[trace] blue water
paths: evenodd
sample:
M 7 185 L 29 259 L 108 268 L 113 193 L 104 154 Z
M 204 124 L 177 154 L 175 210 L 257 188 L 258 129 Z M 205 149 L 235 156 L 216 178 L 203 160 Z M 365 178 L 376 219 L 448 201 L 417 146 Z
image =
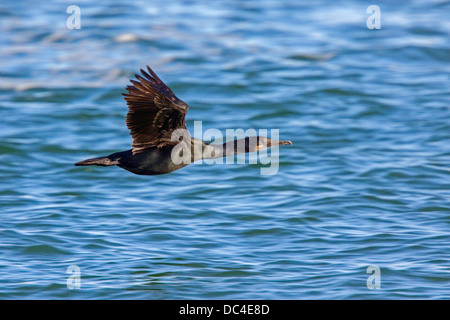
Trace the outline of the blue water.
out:
M 443 299 L 450 299 L 450 196 L 449 1 L 280 1 L 151 1 L 132 2 L 93 1 L 1 1 L 0 11 L 0 299 Z M 293 145 L 279 148 L 279 172 L 274 175 L 260 175 L 261 164 L 193 165 L 163 176 L 137 176 L 116 167 L 73 167 L 74 162 L 131 148 L 131 138 L 125 125 L 127 107 L 121 95 L 133 74 L 149 64 L 190 107 L 186 126 L 192 131 L 194 120 L 203 120 L 203 128 L 279 129 L 280 138 L 293 141 Z M 366 8 L 373 3 L 381 8 L 381 30 L 368 30 Z M 74 4 L 81 8 L 81 30 L 66 28 L 67 6 Z M 78 266 L 80 288 L 68 289 L 68 266 Z M 379 266 L 378 289 L 367 288 L 369 265 Z

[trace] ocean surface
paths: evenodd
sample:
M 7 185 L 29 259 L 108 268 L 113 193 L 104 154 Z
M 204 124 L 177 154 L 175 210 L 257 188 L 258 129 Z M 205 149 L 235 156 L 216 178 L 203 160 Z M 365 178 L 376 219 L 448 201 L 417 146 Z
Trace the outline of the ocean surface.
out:
M 1 1 L 0 13 L 0 299 L 450 299 L 450 30 L 448 1 L 280 1 L 274 0 L 164 1 Z M 76 161 L 130 149 L 131 137 L 125 123 L 127 106 L 121 95 L 135 73 L 148 64 L 190 107 L 186 120 L 192 134 L 194 121 L 202 121 L 203 130 L 250 129 L 278 129 L 280 138 L 294 143 L 279 148 L 276 175 L 261 175 L 263 155 L 256 164 L 195 164 L 164 176 L 138 176 L 117 167 L 74 167 Z M 377 4 L 381 12 L 381 30 L 367 28 L 367 6 Z M 78 5 L 81 15 L 80 29 L 68 29 L 69 5 Z

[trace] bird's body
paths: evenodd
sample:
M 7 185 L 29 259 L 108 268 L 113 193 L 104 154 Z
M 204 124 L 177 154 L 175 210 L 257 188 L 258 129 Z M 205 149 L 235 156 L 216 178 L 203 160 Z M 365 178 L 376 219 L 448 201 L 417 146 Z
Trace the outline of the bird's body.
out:
M 118 166 L 126 170 L 139 175 L 156 175 L 168 173 L 179 169 L 187 165 L 182 163 L 177 165 L 170 161 L 165 161 L 166 159 L 170 159 L 171 153 L 171 147 L 164 147 L 160 148 L 155 147 L 147 149 L 143 152 L 132 155 L 134 154 L 132 149 L 125 151 L 114 153 L 106 157 L 94 158 L 81 161 L 76 164 L 78 166 L 94 165 L 105 166 Z
M 220 145 L 207 143 L 201 140 L 190 137 L 185 125 L 185 115 L 188 109 L 188 105 L 176 97 L 169 87 L 164 84 L 148 66 L 148 73 L 141 70 L 143 77 L 135 75 L 139 81 L 131 80 L 133 86 L 127 86 L 128 94 L 124 94 L 129 108 L 126 123 L 133 138 L 133 149 L 115 153 L 105 157 L 87 159 L 76 163 L 75 166 L 87 166 L 91 165 L 106 166 L 118 166 L 133 173 L 141 175 L 156 175 L 168 173 L 182 168 L 195 161 L 202 159 L 211 159 L 246 152 L 255 152 L 262 148 L 267 148 L 278 145 L 291 144 L 291 141 L 275 141 L 268 138 L 258 136 L 241 139 L 242 143 L 233 141 Z
M 177 163 L 167 160 L 172 158 L 172 152 L 175 146 L 175 145 L 170 144 L 160 147 L 151 147 L 134 154 L 132 149 L 125 151 L 114 153 L 106 157 L 104 157 L 89 159 L 76 163 L 77 166 L 95 165 L 104 166 L 118 166 L 126 170 L 139 175 L 156 175 L 168 173 L 182 168 L 195 161 L 195 160 L 192 156 L 189 161 Z M 202 147 L 204 147 L 203 141 L 196 139 L 192 139 L 191 146 L 193 150 L 192 155 L 196 154 L 194 148 L 195 142 L 202 141 Z

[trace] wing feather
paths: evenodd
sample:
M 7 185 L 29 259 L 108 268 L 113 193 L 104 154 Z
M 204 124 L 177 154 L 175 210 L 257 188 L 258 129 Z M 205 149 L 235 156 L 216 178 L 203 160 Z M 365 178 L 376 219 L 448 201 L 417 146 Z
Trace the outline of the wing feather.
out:
M 141 69 L 141 75 L 136 75 L 137 80 L 130 80 L 132 84 L 126 87 L 128 94 L 123 94 L 128 105 L 129 110 L 126 119 L 126 124 L 129 129 L 133 139 L 132 145 L 134 154 L 151 147 L 162 147 L 168 144 L 174 143 L 171 139 L 172 133 L 177 129 L 186 129 L 185 120 L 185 116 L 188 110 L 188 105 L 184 102 L 176 97 L 170 88 L 155 74 L 151 68 L 147 66 L 147 72 Z

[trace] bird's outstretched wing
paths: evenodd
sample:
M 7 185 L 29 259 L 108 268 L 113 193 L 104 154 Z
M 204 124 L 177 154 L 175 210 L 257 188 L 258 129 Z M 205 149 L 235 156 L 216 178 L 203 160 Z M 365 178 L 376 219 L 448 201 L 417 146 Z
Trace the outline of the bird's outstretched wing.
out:
M 126 119 L 126 124 L 129 129 L 133 139 L 132 147 L 134 147 L 133 154 L 138 153 L 145 149 L 152 147 L 162 147 L 168 144 L 173 144 L 171 137 L 174 130 L 179 129 L 186 129 L 185 118 L 188 109 L 188 105 L 184 102 L 176 97 L 170 88 L 164 84 L 154 72 L 147 66 L 148 73 L 141 69 L 142 76 L 136 75 L 138 81 L 130 80 L 134 84 L 126 87 L 128 94 L 123 94 L 128 105 L 129 110 Z

